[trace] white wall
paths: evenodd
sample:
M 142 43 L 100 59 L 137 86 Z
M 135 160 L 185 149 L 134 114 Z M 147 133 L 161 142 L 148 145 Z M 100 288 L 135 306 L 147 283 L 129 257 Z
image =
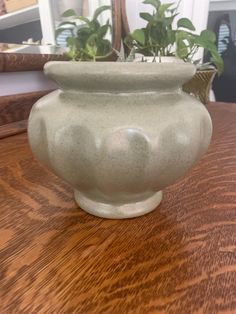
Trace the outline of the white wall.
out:
M 234 0 L 210 0 L 210 11 L 229 11 L 236 10 L 236 1 Z
M 198 31 L 199 32 L 206 28 L 207 24 L 208 17 L 209 11 L 209 0 L 182 0 L 179 7 L 179 13 L 180 13 L 179 17 L 187 17 L 192 20 Z M 145 21 L 142 20 L 139 16 L 139 12 L 152 12 L 154 8 L 150 5 L 143 4 L 143 0 L 126 0 L 126 6 L 128 18 L 131 30 L 134 30 L 135 28 L 139 28 L 145 25 Z M 162 0 L 162 3 L 171 3 L 169 2 L 177 3 L 179 0 Z

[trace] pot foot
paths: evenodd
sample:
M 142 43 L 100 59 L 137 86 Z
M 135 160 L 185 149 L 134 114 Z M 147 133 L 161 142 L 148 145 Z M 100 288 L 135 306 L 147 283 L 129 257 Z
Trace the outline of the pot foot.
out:
M 79 207 L 88 213 L 102 218 L 115 219 L 121 219 L 132 218 L 144 215 L 152 211 L 157 208 L 157 206 L 161 203 L 162 199 L 162 191 L 156 193 L 151 197 L 143 201 L 133 203 L 118 205 L 109 204 L 105 203 L 100 203 L 92 200 L 88 198 L 79 191 L 75 190 L 74 194 L 75 196 L 75 200 Z

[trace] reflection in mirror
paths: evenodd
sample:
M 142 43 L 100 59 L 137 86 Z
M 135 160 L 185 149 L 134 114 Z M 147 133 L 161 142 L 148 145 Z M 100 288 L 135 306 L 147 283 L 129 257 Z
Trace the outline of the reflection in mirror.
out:
M 217 43 L 218 50 L 221 54 L 224 61 L 224 71 L 221 76 L 216 76 L 216 77 L 213 83 L 213 88 L 216 100 L 223 102 L 236 102 L 236 88 L 235 90 L 236 82 L 236 1 L 222 0 L 211 0 L 209 8 L 208 28 L 216 33 Z
M 68 25 L 64 25 L 65 30 L 55 39 L 55 32 L 62 22 L 66 22 L 75 23 L 78 29 L 84 26 L 84 21 L 77 19 L 73 21 L 73 16 L 62 16 L 64 12 L 70 9 L 75 11 L 77 16 L 82 16 L 91 19 L 96 9 L 101 6 L 107 5 L 111 6 L 111 0 L 32 0 L 22 1 L 8 0 L 8 6 L 4 6 L 5 0 L 0 0 L 0 52 L 15 53 L 53 54 L 61 54 L 65 52 L 67 44 L 66 39 L 71 32 L 70 28 L 73 29 L 72 23 L 68 29 Z M 104 25 L 108 20 L 112 26 L 112 10 L 106 10 L 101 13 L 98 18 L 99 24 Z M 109 28 L 105 37 L 106 40 L 112 42 L 112 33 L 113 29 Z M 115 3 L 113 9 L 119 6 Z M 117 19 L 119 14 L 117 10 Z
M 40 22 L 39 12 L 39 8 L 38 4 L 36 0 L 19 1 L 11 0 L 0 0 L 0 42 L 2 43 L 21 44 L 29 39 L 35 42 L 41 41 L 42 37 L 42 32 Z M 10 47 L 13 49 L 13 46 Z
M 52 4 L 53 4 L 55 20 L 57 21 L 61 21 L 61 17 L 64 12 L 70 9 L 74 10 L 78 16 L 91 17 L 95 10 L 100 7 L 106 5 L 112 6 L 111 5 L 111 0 L 53 0 Z M 106 12 L 105 15 L 103 12 L 102 17 L 102 19 L 107 19 L 108 17 L 111 21 L 111 14 Z
M 112 51 L 112 4 L 110 0 L 78 0 L 72 0 L 68 1 L 62 0 L 58 1 L 54 0 L 56 37 L 56 43 L 60 46 L 68 48 L 67 55 L 69 59 L 86 61 L 93 60 L 106 56 Z
M 0 52 L 5 53 L 16 53 L 35 54 L 63 54 L 65 51 L 64 47 L 46 45 L 42 45 L 35 43 L 30 43 L 29 41 L 29 44 L 24 44 L 4 43 L 0 43 Z

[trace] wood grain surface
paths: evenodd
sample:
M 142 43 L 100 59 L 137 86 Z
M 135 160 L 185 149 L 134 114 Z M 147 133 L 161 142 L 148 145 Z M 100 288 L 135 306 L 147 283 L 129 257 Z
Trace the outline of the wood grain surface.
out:
M 13 136 L 18 134 L 25 133 L 27 130 L 28 120 L 24 120 L 20 121 L 7 124 L 0 126 L 0 139 L 7 138 L 5 137 Z
M 88 215 L 75 206 L 71 188 L 44 168 L 33 158 L 27 142 L 27 134 L 22 134 L 0 140 L 0 308 L 0 314 L 21 313 L 110 313 L 114 314 L 133 313 L 149 314 L 154 313 L 193 314 L 236 313 L 236 104 L 209 104 L 209 108 L 214 124 L 214 136 L 209 151 L 189 174 L 175 185 L 165 190 L 163 203 L 153 212 L 143 217 L 130 220 L 118 221 L 105 220 Z
M 0 126 L 11 123 L 28 119 L 31 109 L 34 103 L 39 99 L 50 92 L 50 90 L 48 91 L 42 91 L 26 93 L 13 95 L 3 96 L 0 97 Z
M 0 72 L 7 72 L 28 71 L 38 71 L 43 70 L 43 68 L 46 62 L 53 61 L 61 61 L 66 60 L 66 57 L 62 55 L 44 54 L 39 54 L 17 53 L 12 53 L 0 52 Z

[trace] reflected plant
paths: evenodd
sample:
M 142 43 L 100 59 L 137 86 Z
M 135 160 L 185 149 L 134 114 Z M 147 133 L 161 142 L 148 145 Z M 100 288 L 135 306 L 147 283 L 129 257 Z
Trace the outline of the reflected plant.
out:
M 66 30 L 70 31 L 71 35 L 66 38 L 68 52 L 66 52 L 66 56 L 71 60 L 76 61 L 96 61 L 110 53 L 112 49 L 111 41 L 106 38 L 108 33 L 111 29 L 111 25 L 109 19 L 107 20 L 106 24 L 102 25 L 99 21 L 99 16 L 105 11 L 111 9 L 111 6 L 100 6 L 94 13 L 93 17 L 90 19 L 86 17 L 82 16 L 78 16 L 74 10 L 70 9 L 64 12 L 62 16 L 64 18 L 70 18 L 71 20 L 60 23 L 59 27 L 56 31 L 56 38 L 63 32 Z M 84 23 L 81 25 L 77 25 L 78 20 Z
M 186 18 L 178 19 L 176 29 L 173 26 L 174 21 L 178 15 L 178 9 L 180 2 L 176 5 L 173 3 L 161 4 L 161 0 L 146 0 L 142 3 L 154 6 L 154 10 L 152 14 L 145 12 L 140 13 L 140 17 L 146 21 L 147 23 L 146 27 L 140 29 L 136 29 L 133 33 L 128 34 L 124 41 L 126 45 L 130 48 L 134 47 L 137 53 L 143 54 L 145 56 L 153 56 L 155 60 L 157 56 L 161 63 L 161 56 L 175 56 L 187 62 L 190 62 L 195 64 L 199 64 L 200 60 L 195 61 L 194 58 L 200 47 L 203 48 L 211 55 L 211 60 L 217 68 L 219 73 L 222 73 L 223 69 L 223 61 L 217 50 L 216 43 L 216 35 L 212 32 L 208 30 L 202 31 L 200 35 L 194 33 L 196 30 L 192 22 Z

